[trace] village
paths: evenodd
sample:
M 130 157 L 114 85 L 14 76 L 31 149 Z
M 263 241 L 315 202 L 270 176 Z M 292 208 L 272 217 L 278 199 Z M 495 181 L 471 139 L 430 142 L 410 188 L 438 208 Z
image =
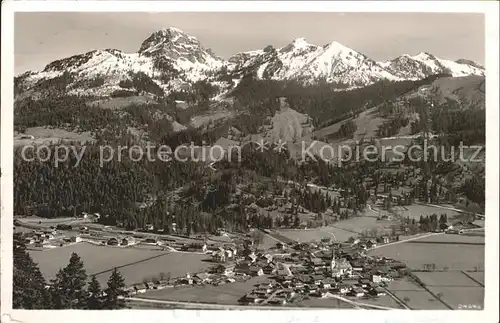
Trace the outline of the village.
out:
M 50 219 L 17 217 L 14 222 L 14 230 L 22 232 L 27 247 L 39 262 L 51 257 L 50 250 L 61 250 L 59 254 L 69 254 L 71 249 L 81 253 L 93 254 L 101 248 L 109 250 L 117 264 L 123 263 L 130 268 L 130 273 L 126 272 L 127 290 L 132 300 L 138 297 L 154 298 L 160 293 L 167 293 L 161 297 L 176 299 L 175 293 L 195 288 L 214 288 L 224 290 L 231 284 L 240 294 L 229 302 L 245 306 L 270 306 L 301 307 L 317 300 L 333 299 L 347 307 L 379 308 L 383 304 L 390 303 L 400 308 L 408 308 L 405 302 L 388 288 L 391 283 L 399 280 L 412 282 L 417 285 L 419 280 L 411 272 L 416 269 L 398 258 L 372 254 L 371 251 L 385 246 L 398 245 L 406 240 L 416 239 L 421 235 L 461 235 L 469 231 L 482 230 L 480 224 L 485 218 L 477 215 L 474 222 L 467 216 L 424 218 L 434 224 L 427 223 L 422 232 L 422 219 L 419 223 L 412 219 L 403 217 L 394 212 L 383 211 L 390 202 L 400 206 L 406 195 L 378 195 L 367 208 L 373 215 L 335 222 L 337 226 L 311 227 L 311 220 L 305 220 L 309 214 L 301 208 L 296 208 L 289 202 L 276 203 L 277 207 L 264 209 L 253 202 L 245 210 L 250 214 L 257 214 L 263 210 L 280 212 L 292 216 L 294 211 L 302 215 L 296 228 L 285 227 L 270 229 L 250 228 L 249 232 L 228 232 L 220 227 L 214 234 L 187 235 L 174 229 L 169 235 L 150 224 L 139 230 L 128 231 L 121 227 L 99 224 L 100 214 L 83 213 L 76 218 Z M 372 227 L 357 234 L 349 229 L 340 230 L 338 226 L 355 221 L 369 219 Z M 178 263 L 152 264 L 148 252 L 155 252 L 166 261 L 172 255 L 180 256 Z M 137 267 L 127 253 L 122 255 L 121 250 L 134 253 L 133 259 L 145 259 L 143 267 Z M 90 267 L 100 268 L 106 261 L 95 258 L 90 263 Z M 191 256 L 196 257 L 190 264 L 183 265 L 183 259 Z M 432 267 L 429 260 L 425 265 L 425 271 Z M 148 275 L 140 269 L 147 267 Z

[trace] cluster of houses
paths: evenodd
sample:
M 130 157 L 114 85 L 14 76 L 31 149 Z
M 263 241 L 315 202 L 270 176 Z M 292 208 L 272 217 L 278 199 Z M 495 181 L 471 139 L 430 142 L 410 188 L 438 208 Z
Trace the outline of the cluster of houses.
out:
M 249 276 L 235 274 L 232 270 L 228 273 L 218 272 L 216 267 L 209 272 L 203 272 L 192 274 L 188 273 L 184 276 L 175 278 L 172 280 L 169 279 L 165 280 L 158 279 L 131 286 L 126 290 L 131 294 L 138 294 L 147 292 L 149 290 L 158 290 L 166 288 L 172 284 L 175 286 L 182 286 L 187 287 L 199 285 L 208 285 L 220 286 L 228 283 L 232 283 L 249 279 Z
M 385 295 L 386 291 L 383 286 L 391 281 L 404 275 L 405 264 L 388 258 L 369 257 L 351 244 L 343 244 L 335 243 L 328 246 L 324 243 L 301 243 L 295 245 L 289 255 L 277 256 L 265 264 L 260 264 L 275 281 L 262 283 L 241 298 L 240 302 L 246 304 L 266 304 L 283 305 L 305 297 L 331 297 L 335 295 L 340 295 L 356 297 L 376 297 Z
M 380 237 L 375 239 L 362 239 L 349 243 L 322 241 L 285 245 L 279 242 L 275 248 L 281 253 L 258 251 L 248 245 L 241 248 L 232 243 L 221 243 L 217 245 L 209 245 L 195 242 L 185 243 L 170 241 L 165 242 L 172 246 L 179 244 L 176 248 L 190 250 L 204 250 L 214 263 L 210 270 L 181 277 L 164 282 L 149 282 L 140 287 L 134 287 L 136 292 L 165 287 L 173 282 L 177 286 L 212 285 L 216 286 L 248 280 L 253 277 L 264 276 L 265 281 L 257 284 L 238 300 L 241 304 L 284 305 L 296 302 L 305 298 L 316 297 L 324 298 L 337 296 L 350 297 L 377 297 L 385 295 L 386 291 L 384 287 L 391 281 L 407 274 L 406 264 L 387 258 L 366 255 L 363 245 L 373 246 L 379 243 L 388 243 L 392 239 L 388 237 Z M 154 238 L 150 243 L 159 243 Z M 116 238 L 115 243 L 120 241 Z
M 307 297 L 319 297 L 324 298 L 338 295 L 356 297 L 377 297 L 385 295 L 385 284 L 404 275 L 406 265 L 393 259 L 367 256 L 354 245 L 342 243 L 298 243 L 292 246 L 289 253 L 281 254 L 273 254 L 258 252 L 249 248 L 238 250 L 229 244 L 219 247 L 211 253 L 211 257 L 215 263 L 209 271 L 186 275 L 173 280 L 174 284 L 188 286 L 209 284 L 215 286 L 247 280 L 252 277 L 266 275 L 269 279 L 256 285 L 238 301 L 243 304 L 285 305 Z M 151 288 L 160 289 L 161 282 L 151 282 L 140 288 L 134 287 L 137 292 L 143 292 Z M 226 257 L 223 262 L 220 257 Z
M 248 279 L 250 277 L 245 277 L 242 275 L 235 275 L 234 272 L 228 273 L 224 273 L 216 272 L 216 270 L 212 270 L 211 272 L 205 272 L 197 273 L 193 275 L 187 273 L 185 277 L 181 277 L 175 280 L 175 285 L 203 285 L 208 284 L 216 286 L 220 286 L 227 283 L 231 283 Z
M 81 236 L 76 236 L 66 237 L 53 228 L 49 230 L 34 231 L 30 233 L 26 233 L 24 236 L 24 241 L 26 245 L 32 245 L 35 247 L 46 247 L 44 248 L 56 247 L 66 245 L 72 243 L 76 243 L 81 241 Z
M 56 230 L 44 230 L 42 231 L 34 231 L 25 235 L 25 241 L 26 245 L 30 245 L 34 244 L 35 246 L 38 245 L 48 244 L 50 242 L 54 241 L 58 235 L 58 234 Z
M 404 275 L 406 264 L 387 258 L 382 258 L 367 256 L 364 252 L 362 244 L 374 245 L 379 242 L 375 239 L 368 239 L 351 243 L 332 243 L 328 242 L 308 243 L 297 243 L 290 247 L 289 253 L 273 254 L 255 251 L 250 248 L 238 249 L 231 244 L 208 249 L 212 260 L 215 264 L 209 272 L 187 275 L 176 280 L 176 284 L 183 285 L 209 284 L 218 286 L 224 284 L 248 279 L 252 277 L 267 275 L 271 280 L 259 284 L 240 299 L 240 303 L 247 304 L 260 304 L 283 305 L 305 297 L 330 297 L 334 295 L 340 295 L 356 297 L 376 297 L 385 295 L 384 285 Z M 390 237 L 379 237 L 380 243 L 386 243 L 390 242 Z M 288 248 L 280 243 L 275 248 L 282 251 Z
M 238 250 L 235 245 L 226 245 L 226 247 L 219 246 L 217 249 L 212 252 L 211 257 L 212 261 L 218 263 L 218 267 L 221 272 L 228 273 L 229 269 L 234 270 L 235 273 L 243 275 L 254 276 L 260 276 L 265 274 L 269 274 L 275 269 L 272 255 L 268 253 L 255 253 L 255 251 L 248 248 L 245 248 L 239 251 Z
M 132 237 L 125 237 L 121 238 L 117 237 L 111 237 L 107 239 L 105 244 L 111 246 L 127 246 L 132 245 L 136 243 L 135 239 Z
M 358 249 L 363 250 L 367 250 L 375 247 L 378 245 L 390 243 L 399 240 L 399 237 L 397 236 L 381 235 L 383 236 L 373 237 L 363 237 L 355 239 L 352 243 L 352 246 L 354 246 Z

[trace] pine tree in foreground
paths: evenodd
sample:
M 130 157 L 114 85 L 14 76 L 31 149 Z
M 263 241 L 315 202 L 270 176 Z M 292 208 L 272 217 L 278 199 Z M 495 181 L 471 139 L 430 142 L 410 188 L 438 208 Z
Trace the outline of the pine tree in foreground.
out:
M 102 296 L 103 298 L 101 287 L 95 276 L 94 274 L 88 286 L 87 293 L 88 294 L 86 308 L 89 309 L 93 310 L 102 309 L 103 303 Z
M 56 274 L 56 278 L 52 280 L 51 293 L 53 305 L 55 309 L 83 309 L 86 305 L 86 292 L 85 288 L 87 279 L 87 275 L 84 266 L 83 262 L 79 256 L 75 253 L 72 253 L 69 263 L 66 267 L 62 269 Z
M 50 308 L 49 295 L 46 289 L 45 290 L 46 282 L 37 265 L 26 251 L 26 247 L 21 234 L 15 233 L 13 241 L 13 283 L 12 306 L 16 309 L 45 309 Z
M 120 272 L 119 273 L 115 267 L 107 283 L 108 287 L 105 290 L 104 309 L 121 309 L 126 307 L 125 301 L 122 297 L 126 296 L 125 286 L 124 279 Z

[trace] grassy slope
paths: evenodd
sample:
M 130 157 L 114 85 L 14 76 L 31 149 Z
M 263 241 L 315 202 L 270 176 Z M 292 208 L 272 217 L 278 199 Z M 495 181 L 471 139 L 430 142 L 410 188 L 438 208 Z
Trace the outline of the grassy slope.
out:
M 421 87 L 423 91 L 414 91 L 405 95 L 406 99 L 417 96 L 421 93 L 427 95 L 432 95 L 434 100 L 441 104 L 447 99 L 449 99 L 460 102 L 464 108 L 480 108 L 484 109 L 485 105 L 484 82 L 484 77 L 478 76 L 468 76 L 464 77 L 450 77 L 440 78 L 436 80 L 429 86 Z M 376 137 L 378 127 L 384 123 L 388 119 L 380 116 L 377 112 L 377 107 L 373 107 L 359 114 L 359 116 L 353 119 L 357 129 L 352 138 L 345 138 L 357 140 L 364 138 Z M 344 120 L 330 126 L 316 130 L 313 135 L 319 138 L 325 137 L 338 131 L 341 125 L 348 120 Z M 400 130 L 397 136 L 409 135 L 409 125 Z M 417 119 L 417 114 L 410 114 L 410 121 Z

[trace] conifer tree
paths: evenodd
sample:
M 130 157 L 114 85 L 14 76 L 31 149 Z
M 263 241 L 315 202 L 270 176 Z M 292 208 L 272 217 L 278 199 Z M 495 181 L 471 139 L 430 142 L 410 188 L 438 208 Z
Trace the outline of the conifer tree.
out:
M 87 293 L 88 295 L 87 300 L 87 304 L 86 304 L 88 309 L 93 309 L 93 310 L 102 308 L 102 291 L 100 285 L 95 276 L 96 275 L 93 275 L 89 284 L 88 285 Z
M 85 288 L 87 279 L 87 275 L 84 266 L 83 262 L 79 256 L 75 253 L 72 253 L 69 263 L 66 267 L 62 269 L 56 274 L 56 278 L 52 280 L 51 294 L 54 308 L 59 309 L 83 309 L 86 305 L 86 292 Z
M 120 297 L 126 296 L 125 286 L 124 279 L 120 272 L 119 273 L 115 267 L 107 283 L 107 287 L 105 290 L 104 309 L 120 309 L 125 308 L 125 301 Z
M 26 251 L 26 247 L 22 238 L 21 234 L 15 232 L 13 242 L 13 283 L 12 306 L 16 309 L 45 309 L 50 308 L 50 301 L 48 293 L 45 287 L 46 283 L 37 265 Z

